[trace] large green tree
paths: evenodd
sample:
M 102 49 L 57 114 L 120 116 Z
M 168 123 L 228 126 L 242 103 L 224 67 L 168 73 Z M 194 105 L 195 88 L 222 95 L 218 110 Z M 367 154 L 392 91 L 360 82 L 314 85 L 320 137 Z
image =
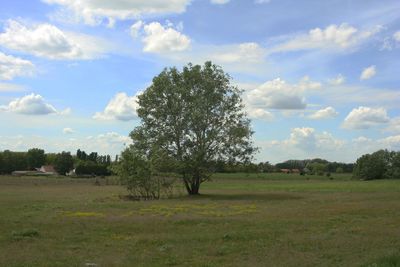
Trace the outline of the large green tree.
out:
M 214 169 L 214 162 L 218 161 L 231 162 L 239 161 L 244 162 L 249 161 L 256 149 L 253 145 L 251 138 L 253 132 L 250 127 L 250 121 L 246 116 L 240 90 L 231 84 L 231 78 L 219 67 L 207 61 L 203 66 L 189 64 L 180 71 L 175 68 L 164 69 L 158 76 L 154 77 L 152 83 L 138 98 L 139 107 L 137 113 L 142 123 L 132 131 L 130 135 L 133 141 L 131 149 L 150 158 L 153 151 L 162 151 L 170 159 L 174 160 L 174 172 L 181 176 L 188 193 L 192 195 L 199 193 L 200 184 L 209 179 Z
M 66 175 L 66 173 L 70 171 L 73 167 L 73 158 L 70 152 L 63 152 L 57 154 L 55 160 L 54 165 L 55 163 L 54 169 L 61 175 Z
M 26 156 L 27 156 L 27 160 L 28 168 L 31 169 L 38 168 L 45 164 L 46 160 L 45 150 L 37 148 L 31 148 L 33 149 L 29 149 Z
M 400 178 L 397 174 L 400 174 L 400 164 L 399 156 L 400 152 L 397 152 L 385 150 L 380 150 L 370 154 L 366 154 L 357 159 L 355 167 L 353 173 L 354 177 L 366 180 L 378 179 L 389 178 Z

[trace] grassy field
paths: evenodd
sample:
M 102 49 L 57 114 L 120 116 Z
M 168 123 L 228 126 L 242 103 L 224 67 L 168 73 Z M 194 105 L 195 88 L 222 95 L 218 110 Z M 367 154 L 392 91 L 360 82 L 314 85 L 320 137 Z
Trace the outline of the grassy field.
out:
M 126 194 L 125 188 L 118 186 L 95 186 L 93 179 L 73 179 L 16 177 L 0 176 L 0 266 L 213 266 L 400 266 L 400 180 L 360 181 L 350 180 L 350 175 L 334 175 L 332 180 L 322 176 L 236 174 L 218 174 L 212 181 L 204 184 L 199 197 L 186 197 L 183 191 L 180 197 L 155 201 L 128 201 L 120 197 Z

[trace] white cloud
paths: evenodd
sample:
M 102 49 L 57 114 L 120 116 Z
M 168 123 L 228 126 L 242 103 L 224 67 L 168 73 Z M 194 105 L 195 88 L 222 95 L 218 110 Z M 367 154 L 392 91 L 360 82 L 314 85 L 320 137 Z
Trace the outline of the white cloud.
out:
M 380 139 L 379 142 L 380 143 L 384 145 L 384 147 L 393 150 L 400 150 L 400 135 L 395 135 L 397 136 L 391 136 L 384 138 Z
M 333 24 L 324 29 L 318 28 L 311 29 L 307 34 L 302 34 L 291 37 L 288 41 L 282 43 L 273 48 L 271 52 L 293 51 L 315 49 L 342 50 L 350 49 L 355 47 L 367 40 L 375 34 L 380 31 L 381 27 L 378 26 L 370 30 L 361 31 L 358 29 L 347 24 L 344 23 L 338 26 Z
M 72 109 L 68 107 L 68 108 L 65 109 L 59 112 L 57 112 L 61 115 L 70 115 L 72 113 Z
M 400 42 L 400 31 L 398 31 L 393 34 L 393 38 L 398 42 Z
M 171 61 L 171 64 L 186 64 L 189 62 L 202 65 L 206 61 L 211 61 L 215 64 L 220 65 L 223 69 L 231 74 L 235 72 L 242 73 L 247 73 L 253 75 L 266 75 L 271 67 L 266 60 L 267 50 L 258 44 L 254 42 L 223 45 L 202 45 L 194 42 L 188 50 L 175 53 L 162 54 L 162 56 Z
M 224 49 L 215 53 L 210 55 L 210 57 L 219 62 L 224 63 L 246 62 L 247 63 L 259 63 L 263 61 L 265 57 L 265 50 L 256 43 L 241 43 L 229 50 Z
M 144 24 L 143 21 L 140 20 L 136 22 L 132 25 L 131 25 L 130 29 L 130 33 L 132 37 L 133 38 L 137 38 L 139 36 L 140 32 L 140 31 L 142 28 Z
M 396 150 L 400 150 L 400 135 L 392 135 L 394 136 L 389 136 L 382 138 L 377 139 L 375 140 L 361 136 L 357 138 L 352 140 L 353 142 L 351 147 L 350 147 L 353 151 L 357 151 L 358 156 L 363 155 L 361 154 L 371 153 L 381 149 Z
M 21 76 L 26 76 L 33 75 L 35 66 L 30 61 L 4 54 L 5 53 L 0 52 L 0 80 L 11 80 L 16 77 Z
M 247 112 L 250 118 L 263 120 L 267 121 L 271 121 L 274 117 L 272 113 L 264 109 L 260 108 L 253 108 L 249 107 L 251 108 L 247 108 Z
M 371 78 L 376 75 L 376 67 L 373 65 L 368 67 L 363 70 L 360 76 L 360 80 L 367 80 Z
M 211 0 L 209 1 L 213 4 L 216 4 L 221 5 L 226 4 L 230 2 L 230 0 Z
M 307 91 L 312 90 L 316 90 L 321 88 L 321 83 L 311 81 L 306 75 L 298 84 L 288 84 L 283 80 L 279 78 L 266 82 L 255 89 L 247 92 L 245 97 L 247 101 L 251 107 L 260 108 L 279 109 L 288 110 L 305 109 L 307 105 L 305 99 L 302 95 Z
M 103 112 L 97 112 L 93 117 L 94 119 L 105 120 L 116 120 L 127 121 L 136 119 L 137 117 L 136 109 L 138 108 L 137 97 L 140 93 L 138 93 L 134 96 L 128 96 L 126 93 L 122 92 L 116 94 L 109 102 Z
M 128 144 L 132 141 L 130 137 L 126 136 L 123 136 L 115 132 L 109 132 L 107 133 L 98 135 L 98 136 L 94 138 L 101 141 L 103 140 L 111 144 L 117 144 L 119 143 Z M 94 139 L 93 138 L 89 138 L 92 139 Z
M 346 142 L 336 138 L 331 134 L 327 132 L 317 132 L 314 128 L 306 127 L 292 128 L 291 130 L 289 138 L 282 140 L 278 140 L 264 141 L 259 144 L 266 152 L 262 152 L 269 158 L 274 157 L 274 161 L 279 161 L 291 159 L 303 159 L 316 158 L 318 157 L 331 159 L 333 155 L 335 155 L 342 150 Z
M 107 20 L 108 26 L 113 26 L 116 20 L 121 20 L 134 19 L 148 15 L 159 15 L 175 13 L 183 13 L 188 5 L 190 4 L 191 0 L 171 0 L 167 1 L 163 0 L 148 0 L 144 1 L 132 0 L 114 0 L 110 1 L 98 0 L 83 1 L 77 0 L 41 0 L 44 2 L 50 4 L 57 4 L 64 8 L 54 16 L 68 16 L 73 17 L 73 20 L 78 21 L 82 21 L 89 25 L 98 25 Z
M 321 109 L 317 111 L 311 115 L 310 114 L 309 118 L 317 120 L 320 119 L 327 119 L 336 117 L 338 114 L 338 113 L 335 109 L 331 107 L 326 107 L 328 108 Z
M 26 88 L 23 86 L 18 84 L 6 83 L 0 83 L 0 92 L 19 92 L 26 91 Z
M 30 115 L 43 115 L 59 113 L 52 105 L 47 103 L 43 97 L 39 95 L 32 94 L 27 95 L 16 99 L 12 101 L 6 106 L 0 106 L 0 110 L 21 114 Z
M 388 126 L 385 130 L 386 131 L 391 132 L 400 133 L 400 117 L 396 117 L 396 118 L 391 119 Z
M 67 127 L 65 128 L 64 128 L 62 132 L 65 134 L 72 134 L 76 132 L 72 129 L 73 128 Z
M 191 41 L 189 37 L 183 34 L 177 30 L 173 28 L 171 24 L 163 26 L 158 22 L 151 22 L 151 23 L 143 25 L 142 41 L 144 45 L 143 50 L 145 52 L 155 53 L 159 53 L 178 52 L 186 50 L 190 47 Z M 137 22 L 131 28 L 131 35 L 137 35 L 139 30 L 142 25 Z
M 365 106 L 376 105 L 377 102 L 381 107 L 397 109 L 400 101 L 400 91 L 391 89 L 381 88 L 383 87 L 377 88 L 367 87 L 363 85 L 350 85 L 346 84 L 344 85 L 339 85 L 328 87 L 324 90 L 319 91 L 314 95 L 317 95 L 323 99 L 325 103 L 329 103 L 329 105 L 336 106 L 342 106 L 355 105 Z
M 24 25 L 17 21 L 13 20 L 9 20 L 4 32 L 0 34 L 0 45 L 1 45 L 9 49 L 17 51 L 51 59 L 92 59 L 101 56 L 105 45 L 103 41 L 99 39 L 85 35 L 64 32 L 55 26 L 47 23 L 34 25 L 29 27 Z
M 254 3 L 257 4 L 264 4 L 269 3 L 272 1 L 270 0 L 255 0 Z
M 378 108 L 362 107 L 353 109 L 346 117 L 343 123 L 343 127 L 349 129 L 367 129 L 376 126 L 388 123 L 389 122 L 389 118 L 385 109 L 383 108 Z
M 329 80 L 329 83 L 332 85 L 340 85 L 344 83 L 346 79 L 345 78 L 342 74 L 337 74 L 339 75 L 335 78 Z

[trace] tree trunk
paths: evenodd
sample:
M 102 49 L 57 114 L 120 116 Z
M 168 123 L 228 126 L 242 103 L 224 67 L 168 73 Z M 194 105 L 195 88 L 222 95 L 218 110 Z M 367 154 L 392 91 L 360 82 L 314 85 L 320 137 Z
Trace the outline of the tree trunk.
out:
M 184 180 L 185 186 L 186 189 L 189 195 L 197 195 L 199 194 L 200 182 L 200 178 L 193 178 L 193 180 L 191 181 Z
M 200 175 L 197 173 L 190 177 L 189 177 L 184 174 L 183 177 L 183 181 L 188 194 L 191 195 L 198 195 L 201 182 Z
M 199 193 L 199 183 L 192 183 L 190 187 L 190 190 L 188 191 L 189 195 L 198 195 Z

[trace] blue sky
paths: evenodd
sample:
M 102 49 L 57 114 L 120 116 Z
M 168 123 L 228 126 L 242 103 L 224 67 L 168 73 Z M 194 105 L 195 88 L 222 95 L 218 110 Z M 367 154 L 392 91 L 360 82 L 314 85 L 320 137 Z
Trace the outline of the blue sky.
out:
M 254 139 L 261 152 L 256 157 L 258 161 L 278 162 L 283 160 L 320 157 L 335 161 L 351 162 L 361 155 L 382 148 L 400 150 L 400 3 L 396 0 L 391 1 L 339 0 L 332 1 L 246 0 L 146 0 L 85 1 L 71 0 L 3 0 L 0 12 L 0 148 L 21 151 L 38 146 L 49 152 L 85 150 L 116 155 L 130 142 L 128 134 L 139 122 L 136 115 L 136 96 L 150 85 L 152 78 L 165 67 L 174 66 L 181 67 L 189 62 L 200 64 L 207 60 L 212 60 L 232 76 L 232 82 L 244 90 L 243 97 L 255 133 Z

